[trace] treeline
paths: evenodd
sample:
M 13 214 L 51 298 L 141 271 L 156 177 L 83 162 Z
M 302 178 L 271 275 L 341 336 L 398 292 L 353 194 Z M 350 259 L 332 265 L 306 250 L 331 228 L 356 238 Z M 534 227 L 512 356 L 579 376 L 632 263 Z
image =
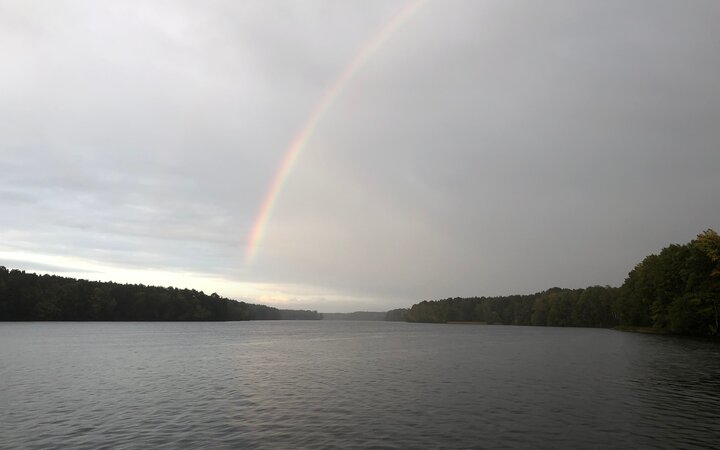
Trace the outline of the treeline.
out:
M 720 329 L 720 237 L 714 230 L 706 230 L 689 243 L 684 245 L 671 245 L 665 248 L 657 255 L 648 256 L 630 272 L 622 287 L 622 295 L 616 305 L 616 310 L 621 319 L 621 324 L 632 326 L 650 326 L 656 329 L 669 331 L 674 333 L 717 336 Z
M 314 310 L 294 310 L 280 309 L 280 320 L 323 320 L 323 314 L 318 312 Z
M 649 255 L 631 271 L 621 288 L 597 286 L 580 289 L 566 289 L 554 288 L 536 294 L 495 297 L 453 298 L 421 302 L 408 309 L 391 310 L 386 315 L 386 320 L 403 320 L 411 322 L 482 322 L 490 324 L 553 326 L 608 327 L 618 326 L 651 328 L 658 331 L 680 334 L 710 336 L 718 336 L 720 328 L 720 237 L 714 230 L 707 230 L 685 245 L 669 245 L 657 255 Z
M 322 319 L 321 315 L 315 311 L 282 310 L 272 307 L 223 298 L 214 293 L 208 295 L 201 291 L 163 287 L 92 281 L 49 275 L 40 275 L 19 270 L 10 270 L 0 265 L 0 320 L 7 321 L 226 321 L 255 320 Z
M 566 289 L 554 288 L 535 294 L 492 297 L 452 298 L 434 301 L 424 301 L 414 305 L 408 310 L 391 310 L 386 315 L 386 320 L 403 320 L 411 322 L 429 322 L 436 323 L 459 322 L 478 322 L 490 324 L 552 326 L 609 327 L 617 323 L 612 306 L 618 295 L 619 288 L 595 286 L 584 289 Z
M 406 308 L 399 308 L 397 309 L 390 310 L 386 312 L 384 320 L 387 321 L 407 321 L 407 314 L 409 310 Z
M 381 321 L 386 320 L 386 312 L 355 311 L 357 312 L 345 313 L 322 313 L 323 319 L 326 320 L 333 320 L 356 321 Z

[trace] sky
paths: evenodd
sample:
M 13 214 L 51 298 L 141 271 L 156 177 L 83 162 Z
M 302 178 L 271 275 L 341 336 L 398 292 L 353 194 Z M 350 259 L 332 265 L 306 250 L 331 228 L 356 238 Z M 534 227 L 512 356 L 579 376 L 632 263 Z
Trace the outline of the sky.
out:
M 98 280 L 194 288 L 232 298 L 280 307 L 328 312 L 381 311 L 438 298 L 532 293 L 554 287 L 619 286 L 638 261 L 672 243 L 686 243 L 707 228 L 720 229 L 720 3 L 714 0 L 505 1 L 501 0 L 351 1 L 72 1 L 0 0 L 0 266 Z

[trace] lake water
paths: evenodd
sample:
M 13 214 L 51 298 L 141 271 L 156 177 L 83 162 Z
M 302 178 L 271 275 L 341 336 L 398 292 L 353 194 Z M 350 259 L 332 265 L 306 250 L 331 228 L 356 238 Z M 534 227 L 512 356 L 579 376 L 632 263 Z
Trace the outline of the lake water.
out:
M 359 322 L 267 322 L 211 323 L 0 323 L 0 448 L 75 448 L 404 448 L 710 448 L 720 446 L 720 342 L 592 329 Z

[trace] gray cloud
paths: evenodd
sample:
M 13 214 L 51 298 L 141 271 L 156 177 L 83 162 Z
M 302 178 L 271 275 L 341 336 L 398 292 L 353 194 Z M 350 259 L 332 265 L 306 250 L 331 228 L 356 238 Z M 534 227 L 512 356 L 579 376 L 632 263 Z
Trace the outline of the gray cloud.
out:
M 618 285 L 634 263 L 671 242 L 685 242 L 707 227 L 719 228 L 720 156 L 720 34 L 715 26 L 720 14 L 715 2 L 640 1 L 594 2 L 426 2 L 359 70 L 324 116 L 285 185 L 253 266 L 243 265 L 246 240 L 269 183 L 288 144 L 323 93 L 357 51 L 404 3 L 209 2 L 106 3 L 73 1 L 52 3 L 0 1 L 0 54 L 6 66 L 0 75 L 0 250 L 68 255 L 128 268 L 189 271 L 234 281 L 278 284 L 294 306 L 336 310 L 407 305 L 424 298 L 528 292 L 553 286 Z
M 357 286 L 415 299 L 452 295 L 475 295 L 533 291 L 556 285 L 619 284 L 630 268 L 647 254 L 671 242 L 685 242 L 705 227 L 718 225 L 718 213 L 712 201 L 720 186 L 715 173 L 720 164 L 718 118 L 718 36 L 706 15 L 718 12 L 709 4 L 643 3 L 608 3 L 580 6 L 574 3 L 512 5 L 500 2 L 475 9 L 432 3 L 407 31 L 408 46 L 389 50 L 372 61 L 328 117 L 290 183 L 276 224 L 278 237 L 277 251 L 292 261 L 278 277 L 316 277 L 315 282 Z M 301 236 L 308 244 L 288 246 L 293 236 Z M 277 270 L 278 255 L 268 259 L 268 270 Z M 450 30 L 436 24 L 454 24 Z

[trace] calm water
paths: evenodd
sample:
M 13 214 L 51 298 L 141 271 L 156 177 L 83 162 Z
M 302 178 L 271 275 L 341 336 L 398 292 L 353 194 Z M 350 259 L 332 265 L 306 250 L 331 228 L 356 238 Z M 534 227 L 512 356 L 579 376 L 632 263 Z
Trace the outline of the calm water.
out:
M 214 448 L 371 448 L 708 448 L 720 446 L 720 346 L 718 342 L 617 332 L 608 330 L 367 322 L 238 322 L 230 323 L 0 323 L 0 447 L 147 448 L 209 447 Z

